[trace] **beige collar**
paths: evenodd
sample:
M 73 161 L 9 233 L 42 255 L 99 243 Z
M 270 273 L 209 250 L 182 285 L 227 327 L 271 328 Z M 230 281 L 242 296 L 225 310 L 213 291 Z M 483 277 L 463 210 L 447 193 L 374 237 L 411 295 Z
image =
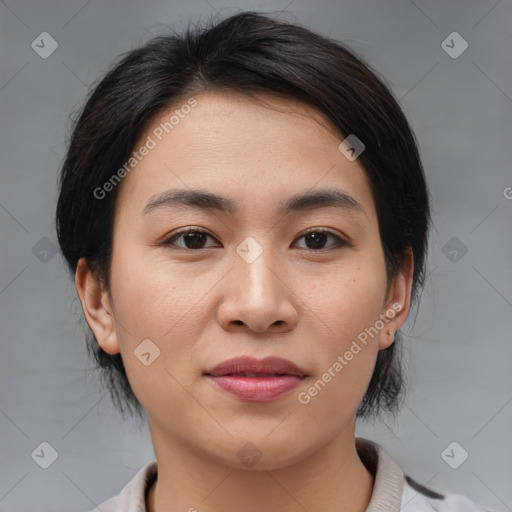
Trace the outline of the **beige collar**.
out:
M 374 477 L 374 485 L 371 498 L 366 512 L 400 512 L 404 483 L 404 474 L 396 462 L 377 444 L 367 439 L 356 437 L 356 448 L 362 462 Z M 145 492 L 157 476 L 157 462 L 153 461 L 145 465 L 125 487 L 119 495 L 109 500 L 108 505 L 100 507 L 105 512 L 145 512 Z
M 404 482 L 404 474 L 402 470 L 394 460 L 377 444 L 367 439 L 356 437 L 356 449 L 363 463 L 366 467 L 375 477 L 374 485 L 372 495 L 368 506 L 365 512 L 399 512 L 401 504 Z

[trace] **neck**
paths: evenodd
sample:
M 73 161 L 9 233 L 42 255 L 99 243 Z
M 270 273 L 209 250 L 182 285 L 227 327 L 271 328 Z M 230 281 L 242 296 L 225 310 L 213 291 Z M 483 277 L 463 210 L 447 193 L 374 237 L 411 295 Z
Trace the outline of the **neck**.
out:
M 353 432 L 343 432 L 325 446 L 295 464 L 273 470 L 242 470 L 214 462 L 190 450 L 184 449 L 183 444 L 164 445 L 155 441 L 162 441 L 152 429 L 158 463 L 158 479 L 149 491 L 146 502 L 147 512 L 172 512 L 179 511 L 202 512 L 259 512 L 263 510 L 279 510 L 285 512 L 303 512 L 307 510 L 316 510 L 352 512 L 362 512 L 366 510 L 372 494 L 374 478 L 361 461 L 356 450 Z M 158 451 L 163 445 L 166 449 Z

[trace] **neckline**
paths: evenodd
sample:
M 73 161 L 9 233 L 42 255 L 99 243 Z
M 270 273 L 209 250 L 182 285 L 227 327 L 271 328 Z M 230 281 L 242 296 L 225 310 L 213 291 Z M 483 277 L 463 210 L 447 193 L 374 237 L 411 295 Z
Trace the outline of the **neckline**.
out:
M 402 499 L 404 483 L 404 473 L 398 464 L 389 456 L 385 450 L 376 443 L 365 438 L 357 437 L 355 439 L 357 453 L 366 469 L 372 474 L 374 481 L 371 498 L 369 503 L 365 512 L 399 512 Z M 158 470 L 157 461 L 154 461 L 148 465 L 144 489 L 144 512 L 149 511 L 147 506 L 149 494 L 158 480 Z
M 148 512 L 148 501 L 150 492 L 154 487 L 158 478 L 158 473 L 157 464 L 155 460 L 150 467 L 150 471 L 147 477 L 145 485 L 144 496 L 144 506 L 145 504 L 144 512 Z
M 399 512 L 402 500 L 404 484 L 404 474 L 401 468 L 387 452 L 375 442 L 364 438 L 356 437 L 356 449 L 358 454 L 366 468 L 374 475 L 374 484 L 370 501 L 365 512 Z

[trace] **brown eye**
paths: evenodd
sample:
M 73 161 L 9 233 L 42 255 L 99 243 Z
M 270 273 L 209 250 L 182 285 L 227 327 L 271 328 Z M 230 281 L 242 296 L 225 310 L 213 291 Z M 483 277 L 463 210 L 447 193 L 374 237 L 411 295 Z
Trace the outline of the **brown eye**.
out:
M 194 228 L 191 229 L 183 230 L 174 234 L 165 241 L 163 245 L 175 245 L 180 248 L 194 250 L 209 248 L 204 246 L 205 243 L 208 237 L 213 238 L 207 232 Z M 177 240 L 181 238 L 183 239 L 183 245 L 175 244 L 176 239 Z
M 184 249 L 193 250 L 199 250 L 214 247 L 212 246 L 204 246 L 208 238 L 214 239 L 210 234 L 205 231 L 195 228 L 189 228 L 175 233 L 164 241 L 164 245 L 169 246 L 173 246 Z M 302 235 L 299 239 L 304 239 L 306 244 L 306 249 L 317 250 L 327 250 L 333 248 L 349 245 L 348 243 L 337 235 L 330 231 L 317 229 Z M 324 247 L 330 238 L 334 240 L 334 244 L 326 248 Z M 182 244 L 176 244 L 176 241 L 182 239 Z
M 303 235 L 298 239 L 304 238 L 306 245 L 306 249 L 319 250 L 325 249 L 324 245 L 325 245 L 329 237 L 335 239 L 335 243 L 334 247 L 340 247 L 338 246 L 348 245 L 348 243 L 335 234 L 329 231 L 323 230 L 315 230 L 307 233 Z

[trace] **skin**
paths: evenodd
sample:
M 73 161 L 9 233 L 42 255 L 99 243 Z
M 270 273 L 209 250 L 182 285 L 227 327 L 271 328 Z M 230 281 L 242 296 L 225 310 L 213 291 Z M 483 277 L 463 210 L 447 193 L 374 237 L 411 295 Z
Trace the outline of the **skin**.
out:
M 357 455 L 354 439 L 356 411 L 370 380 L 378 351 L 393 343 L 392 333 L 402 326 L 410 309 L 413 254 L 406 255 L 402 271 L 388 283 L 375 206 L 366 175 L 358 160 L 350 161 L 337 149 L 344 137 L 319 112 L 295 100 L 260 94 L 265 105 L 236 93 L 212 92 L 194 95 L 199 104 L 123 179 L 116 206 L 110 291 L 106 290 L 93 276 L 83 257 L 76 271 L 76 287 L 87 320 L 100 346 L 111 355 L 121 352 L 131 386 L 146 411 L 158 466 L 158 480 L 148 493 L 147 508 L 151 512 L 198 510 L 202 512 L 311 511 L 365 511 L 371 496 L 374 480 Z M 243 354 L 260 358 L 273 355 L 291 360 L 309 375 L 296 389 L 272 402 L 256 403 L 241 400 L 214 386 L 202 372 L 227 359 Z M 189 207 L 157 208 L 142 216 L 143 209 L 153 195 L 174 188 L 197 188 L 234 199 L 240 211 L 235 215 Z M 278 215 L 277 204 L 293 194 L 331 187 L 348 193 L 364 207 L 361 215 L 336 206 Z M 354 339 L 397 302 L 402 308 L 307 405 L 298 402 L 298 393 L 308 390 L 349 347 Z M 192 250 L 182 236 L 171 245 L 163 243 L 173 232 L 190 225 L 208 232 Z M 236 247 L 248 236 L 253 237 L 264 251 L 250 264 L 237 254 Z M 160 349 L 160 355 L 147 367 L 132 352 L 146 338 Z M 252 467 L 245 466 L 236 454 L 249 441 L 261 452 L 261 459 Z M 310 227 L 333 232 L 315 246 L 302 237 Z M 180 104 L 153 119 L 140 143 Z M 336 235 L 350 244 L 337 246 Z

